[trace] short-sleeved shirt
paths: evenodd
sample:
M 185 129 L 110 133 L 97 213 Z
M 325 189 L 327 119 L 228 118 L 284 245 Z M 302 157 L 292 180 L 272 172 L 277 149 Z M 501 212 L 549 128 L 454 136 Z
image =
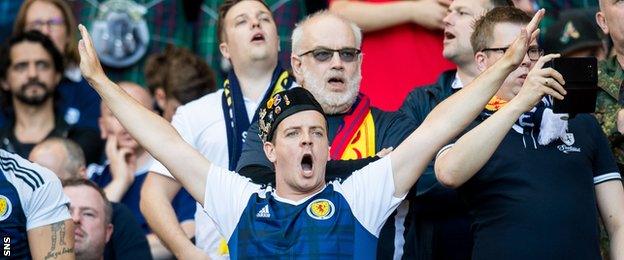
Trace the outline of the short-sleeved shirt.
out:
M 388 112 L 372 107 L 370 110 L 374 121 L 375 131 L 375 151 L 378 152 L 385 148 L 392 147 L 396 148 L 414 129 L 414 122 L 402 112 Z M 378 258 L 388 258 L 401 257 L 406 234 L 405 230 L 410 223 L 405 221 L 405 218 L 408 213 L 408 208 L 405 202 L 391 218 L 393 221 L 387 222 L 383 229 L 379 239 Z M 255 172 L 246 172 L 244 168 L 249 166 L 256 167 L 264 167 L 269 173 L 273 166 L 266 157 L 262 147 L 262 143 L 258 134 L 258 124 L 254 123 L 249 128 L 246 141 L 243 145 L 243 150 L 236 170 L 247 177 L 255 178 Z M 328 127 L 328 137 L 330 142 L 332 142 L 340 128 L 344 126 L 345 118 L 348 114 L 353 112 L 353 107 L 350 112 L 344 114 L 334 115 L 326 115 Z M 344 178 L 344 172 L 326 172 L 326 178 L 334 180 L 333 176 Z
M 595 118 L 588 114 L 580 114 L 569 120 L 568 133 L 565 138 L 556 140 L 545 146 L 538 145 L 536 150 L 533 145 L 523 146 L 523 135 L 511 130 L 507 134 L 488 162 L 472 178 L 459 188 L 460 195 L 466 202 L 474 219 L 473 225 L 474 239 L 473 259 L 600 259 L 599 244 L 598 217 L 594 186 L 607 181 L 620 179 L 620 175 L 604 135 Z
M 228 241 L 230 255 L 233 259 L 249 257 L 266 258 L 334 258 L 375 259 L 376 244 L 381 228 L 386 220 L 403 199 L 394 197 L 395 188 L 390 154 L 354 173 L 343 182 L 335 181 L 331 182 L 318 192 L 298 201 L 281 198 L 271 187 L 265 188 L 241 176 L 212 164 L 205 190 L 204 208 Z
M 36 164 L 30 162 L 14 154 L 9 153 L 4 150 L 0 150 L 0 193 L 0 232 L 5 250 L 8 244 L 9 251 L 2 251 L 4 257 L 8 252 L 13 259 L 31 259 L 28 242 L 27 231 L 39 227 L 70 219 L 68 208 L 69 199 L 64 195 L 60 181 L 54 173 Z
M 148 224 L 140 210 L 140 198 L 141 188 L 147 176 L 147 171 L 144 169 L 140 169 L 135 174 L 134 182 L 132 184 L 125 193 L 120 202 L 129 208 L 132 212 L 137 221 L 143 230 L 145 234 L 149 234 L 151 231 Z M 180 222 L 192 219 L 195 211 L 194 199 L 186 190 L 182 189 L 175 196 L 172 204 L 177 217 Z M 112 181 L 112 175 L 110 171 L 110 164 L 107 163 L 105 166 L 94 167 L 90 166 L 93 170 L 90 179 L 103 188 Z

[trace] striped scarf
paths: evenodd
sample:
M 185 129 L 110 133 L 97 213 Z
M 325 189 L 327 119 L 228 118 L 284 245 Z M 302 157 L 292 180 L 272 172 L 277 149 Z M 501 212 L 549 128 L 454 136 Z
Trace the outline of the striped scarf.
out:
M 235 170 L 238 161 L 242 152 L 242 146 L 246 137 L 248 129 L 252 122 L 257 121 L 258 115 L 258 111 L 255 112 L 252 121 L 249 120 L 243 98 L 242 91 L 236 76 L 233 71 L 228 74 L 228 78 L 224 81 L 222 100 L 223 115 L 225 120 L 228 144 L 229 164 L 229 170 Z M 295 81 L 291 75 L 278 64 L 272 75 L 271 84 L 270 88 L 266 92 L 261 102 L 263 102 L 276 93 L 291 88 Z
M 512 128 L 515 132 L 523 135 L 523 141 L 526 149 L 526 139 L 532 140 L 533 148 L 537 150 L 537 144 L 546 145 L 557 139 L 564 137 L 567 132 L 568 124 L 568 114 L 555 114 L 552 110 L 553 101 L 551 96 L 544 96 L 537 105 L 530 110 L 524 113 L 517 119 Z M 482 121 L 485 120 L 509 102 L 496 96 L 493 96 L 479 116 Z M 538 134 L 536 143 L 534 134 Z

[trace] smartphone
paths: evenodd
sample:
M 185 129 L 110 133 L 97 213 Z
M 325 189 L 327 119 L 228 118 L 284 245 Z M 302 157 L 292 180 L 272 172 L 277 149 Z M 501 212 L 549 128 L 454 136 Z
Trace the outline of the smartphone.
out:
M 560 100 L 554 99 L 553 110 L 554 113 L 568 113 L 572 114 L 583 113 L 594 113 L 598 88 L 597 83 L 597 61 L 595 57 L 572 57 L 568 58 L 556 58 L 547 63 L 544 67 L 551 67 L 560 73 L 565 81 L 564 87 L 568 94 L 564 96 L 564 100 Z

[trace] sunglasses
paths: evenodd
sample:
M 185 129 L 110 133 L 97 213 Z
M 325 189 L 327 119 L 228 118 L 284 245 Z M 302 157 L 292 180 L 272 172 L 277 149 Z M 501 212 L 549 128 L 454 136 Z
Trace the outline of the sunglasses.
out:
M 340 59 L 344 62 L 352 62 L 357 59 L 358 56 L 361 52 L 361 50 L 354 48 L 343 48 L 338 50 L 326 48 L 318 48 L 303 53 L 299 55 L 299 57 L 310 54 L 314 57 L 314 59 L 320 62 L 324 62 L 330 60 L 334 56 L 334 52 L 338 52 Z

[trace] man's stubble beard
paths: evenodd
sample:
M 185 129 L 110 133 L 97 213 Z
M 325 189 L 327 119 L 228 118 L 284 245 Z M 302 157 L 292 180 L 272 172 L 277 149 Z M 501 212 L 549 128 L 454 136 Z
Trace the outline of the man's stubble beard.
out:
M 42 82 L 36 79 L 31 79 L 26 83 L 21 86 L 17 92 L 11 93 L 16 99 L 25 104 L 31 106 L 40 106 L 46 102 L 46 101 L 53 96 L 54 91 L 49 88 Z M 40 88 L 43 93 L 38 95 L 33 95 L 29 96 L 27 93 L 30 88 Z

